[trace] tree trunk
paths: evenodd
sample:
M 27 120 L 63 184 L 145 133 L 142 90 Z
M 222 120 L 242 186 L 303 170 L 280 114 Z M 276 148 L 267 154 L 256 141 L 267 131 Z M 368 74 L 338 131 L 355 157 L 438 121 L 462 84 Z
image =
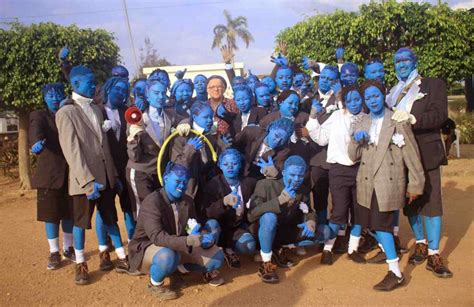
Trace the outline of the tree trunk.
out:
M 29 112 L 23 110 L 19 112 L 19 123 L 18 146 L 19 166 L 20 190 L 26 190 L 31 189 L 31 181 L 30 174 L 31 176 L 30 164 L 29 147 L 28 140 L 29 118 Z

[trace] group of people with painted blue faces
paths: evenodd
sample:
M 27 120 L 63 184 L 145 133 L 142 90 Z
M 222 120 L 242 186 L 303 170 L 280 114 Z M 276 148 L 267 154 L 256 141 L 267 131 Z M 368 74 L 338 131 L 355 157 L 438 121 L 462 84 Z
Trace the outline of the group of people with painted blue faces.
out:
M 344 49 L 336 50 L 339 67 L 304 58 L 301 65 L 309 74 L 292 64 L 281 54 L 270 59 L 276 64 L 272 74 L 261 78 L 251 73 L 246 77 L 235 76 L 228 51 L 222 49 L 227 75 L 232 87 L 233 99 L 223 96 L 228 86 L 224 77 L 197 75 L 193 80 L 185 78 L 185 71 L 176 72 L 177 81 L 171 85 L 167 71 L 156 68 L 146 79 L 135 80 L 130 87 L 127 68 L 116 65 L 105 83 L 97 87 L 93 70 L 81 65 L 73 66 L 68 62 L 69 49 L 60 50 L 61 68 L 73 91 L 67 98 L 62 83 L 47 84 L 43 89 L 45 108 L 31 113 L 30 138 L 32 152 L 38 155 L 38 167 L 33 181 L 38 191 L 38 220 L 44 222 L 50 250 L 48 269 L 60 269 L 63 257 L 75 262 L 75 284 L 88 284 L 90 280 L 85 254 L 85 230 L 91 228 L 91 220 L 95 210 L 100 269 L 135 275 L 150 274 L 148 289 L 161 300 L 177 299 L 188 273 L 197 271 L 210 286 L 221 286 L 226 280 L 218 270 L 225 262 L 230 268 L 239 269 L 242 255 L 251 255 L 258 264 L 258 275 L 264 283 L 279 283 L 277 268 L 289 268 L 296 264 L 294 255 L 307 255 L 306 246 L 316 245 L 321 252 L 320 265 L 333 265 L 335 253 L 347 253 L 349 259 L 358 264 L 387 262 L 389 270 L 383 279 L 374 286 L 375 290 L 390 291 L 406 283 L 399 266 L 399 258 L 405 251 L 398 237 L 400 210 L 407 216 L 417 242 L 408 262 L 416 266 L 426 261 L 426 268 L 439 277 L 453 276 L 439 255 L 442 214 L 440 167 L 447 162 L 439 131 L 447 116 L 446 85 L 439 79 L 423 77 L 418 73 L 416 56 L 411 49 L 402 48 L 395 52 L 394 61 L 398 83 L 390 89 L 385 87 L 383 62 L 374 58 L 365 64 L 363 83 L 356 64 L 342 61 Z M 117 195 L 119 199 L 128 239 L 128 254 L 122 243 L 115 200 Z M 126 119 L 125 111 L 132 105 L 140 110 L 140 120 Z M 63 228 L 63 253 L 59 246 L 59 224 Z M 366 253 L 378 248 L 376 256 L 368 258 Z M 114 249 L 118 258 L 113 263 L 110 254 Z M 157 176 L 163 170 L 162 182 Z M 332 204 L 328 210 L 329 194 Z

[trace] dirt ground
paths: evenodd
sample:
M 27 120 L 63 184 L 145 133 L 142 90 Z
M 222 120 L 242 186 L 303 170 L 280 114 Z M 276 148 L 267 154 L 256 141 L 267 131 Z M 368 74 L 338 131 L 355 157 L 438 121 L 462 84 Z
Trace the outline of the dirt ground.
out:
M 332 266 L 323 266 L 319 264 L 321 254 L 314 250 L 309 250 L 308 256 L 299 258 L 299 263 L 292 269 L 278 269 L 281 281 L 278 285 L 263 284 L 256 275 L 257 264 L 249 258 L 243 258 L 243 269 L 231 270 L 226 267 L 221 270 L 226 281 L 225 285 L 215 288 L 202 284 L 199 275 L 185 276 L 187 286 L 179 299 L 165 303 L 169 305 L 205 306 L 264 305 L 280 306 L 339 305 L 474 305 L 473 285 L 474 273 L 474 229 L 472 225 L 474 197 L 474 159 L 450 160 L 450 165 L 443 169 L 443 186 L 445 214 L 441 244 L 441 254 L 455 275 L 452 279 L 439 279 L 421 265 L 415 267 L 407 264 L 408 254 L 401 259 L 401 267 L 408 281 L 408 285 L 389 293 L 379 293 L 372 290 L 372 286 L 383 278 L 387 269 L 386 265 L 358 265 L 348 260 L 346 255 L 341 255 Z M 23 305 L 158 305 L 163 304 L 147 292 L 148 276 L 132 277 L 111 272 L 100 272 L 98 266 L 98 254 L 96 237 L 94 231 L 88 231 L 86 245 L 88 262 L 92 283 L 86 286 L 76 286 L 73 281 L 74 265 L 67 262 L 59 271 L 46 271 L 48 248 L 43 224 L 36 221 L 36 197 L 33 191 L 21 195 L 17 188 L 17 181 L 0 177 L 0 226 L 2 237 L 0 244 L 0 306 Z M 403 243 L 412 248 L 414 243 L 406 219 L 402 218 L 400 235 Z M 123 237 L 125 237 L 123 220 L 119 220 Z

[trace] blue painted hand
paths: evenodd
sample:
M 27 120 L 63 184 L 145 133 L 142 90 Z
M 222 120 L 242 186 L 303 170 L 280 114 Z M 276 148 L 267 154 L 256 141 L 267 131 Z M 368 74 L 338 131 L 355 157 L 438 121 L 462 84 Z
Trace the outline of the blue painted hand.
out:
M 41 153 L 43 151 L 45 142 L 46 140 L 44 139 L 39 141 L 38 141 L 33 145 L 31 149 L 32 153 L 37 154 Z
M 100 191 L 104 189 L 105 189 L 105 187 L 104 185 L 94 181 L 93 186 L 93 192 L 89 194 L 87 194 L 87 199 L 90 200 L 95 200 L 99 198 L 100 198 Z
M 196 151 L 198 151 L 202 149 L 204 145 L 204 143 L 202 137 L 193 137 L 187 141 L 187 144 L 193 146 Z
M 354 134 L 354 140 L 357 142 L 361 143 L 369 139 L 369 133 L 368 135 L 367 131 L 361 130 L 360 131 L 356 131 Z

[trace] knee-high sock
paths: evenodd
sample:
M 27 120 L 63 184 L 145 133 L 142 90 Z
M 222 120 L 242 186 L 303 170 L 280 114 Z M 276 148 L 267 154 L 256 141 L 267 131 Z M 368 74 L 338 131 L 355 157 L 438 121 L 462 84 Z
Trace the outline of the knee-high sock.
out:
M 73 237 L 72 233 L 73 229 L 73 221 L 71 220 L 63 220 L 61 221 L 61 225 L 63 232 L 63 250 L 67 250 L 71 247 L 73 246 Z
M 220 226 L 217 220 L 213 219 L 210 219 L 204 224 L 203 228 L 213 235 L 214 241 L 216 244 L 218 243 L 221 230 Z
M 361 236 L 362 229 L 361 225 L 356 224 L 351 226 L 351 230 L 350 235 L 348 246 L 348 253 L 350 254 L 358 250 L 360 240 Z
M 204 273 L 219 269 L 222 265 L 224 261 L 224 253 L 220 249 L 217 253 L 212 256 L 210 260 L 209 259 L 205 265 L 206 266 L 202 266 L 194 263 L 187 263 L 183 264 L 183 266 L 187 271 L 196 272 L 200 272 Z
M 124 259 L 126 257 L 122 242 L 119 228 L 117 224 L 118 223 L 115 223 L 110 225 L 104 224 L 106 231 L 110 236 L 113 244 L 115 248 L 115 251 L 117 255 L 120 259 Z
M 398 258 L 397 255 L 395 247 L 394 238 L 392 234 L 388 232 L 378 231 L 376 231 L 376 234 L 378 242 L 380 242 L 387 257 L 387 260 L 393 260 Z
M 106 250 L 107 244 L 107 232 L 102 218 L 99 211 L 97 209 L 96 214 L 96 232 L 99 245 L 99 250 L 102 252 Z
M 155 285 L 161 284 L 164 278 L 169 275 L 173 273 L 176 269 L 179 263 L 179 258 L 180 260 L 179 254 L 168 248 L 163 248 L 158 251 L 153 257 L 152 264 L 150 267 L 150 273 L 151 283 Z
M 441 235 L 442 217 L 440 216 L 432 216 L 434 217 L 423 216 L 426 227 L 428 242 L 429 253 L 432 254 L 439 253 L 439 247 Z
M 124 218 L 126 230 L 127 232 L 128 240 L 131 240 L 133 237 L 136 226 L 136 221 L 134 220 L 133 213 L 131 212 L 124 212 Z
M 243 233 L 236 242 L 234 247 L 237 253 L 242 254 L 254 254 L 256 251 L 256 242 L 254 237 L 249 233 Z
M 260 244 L 262 257 L 265 257 L 264 262 L 270 261 L 272 252 L 273 243 L 275 236 L 277 228 L 277 217 L 275 213 L 267 212 L 262 215 L 259 220 L 259 224 L 258 237 Z M 267 258 L 270 257 L 270 259 Z
M 85 229 L 75 226 L 73 228 L 74 250 L 75 248 L 76 263 L 78 264 L 84 262 L 85 262 L 84 254 L 85 238 Z
M 421 242 L 425 240 L 422 217 L 419 215 L 414 215 L 412 216 L 408 216 L 409 223 L 411 227 L 413 233 L 415 237 L 416 242 Z
M 48 241 L 50 252 L 51 253 L 59 252 L 59 224 L 45 222 L 45 228 L 46 234 Z
M 328 225 L 331 232 L 331 234 L 330 239 L 329 239 L 325 241 L 324 250 L 328 251 L 332 251 L 334 243 L 335 243 L 339 230 L 341 230 L 343 225 L 341 224 L 336 224 L 331 222 L 330 221 Z

